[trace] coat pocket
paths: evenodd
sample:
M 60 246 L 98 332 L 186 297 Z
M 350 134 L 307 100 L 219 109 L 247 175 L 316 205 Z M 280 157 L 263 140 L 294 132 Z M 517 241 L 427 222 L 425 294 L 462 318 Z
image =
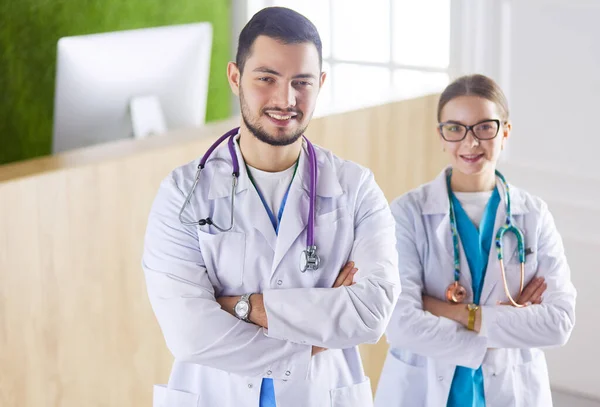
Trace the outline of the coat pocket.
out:
M 363 382 L 350 386 L 334 389 L 330 391 L 331 401 L 331 407 L 372 407 L 373 405 L 371 386 L 369 378 L 365 378 Z
M 544 355 L 542 351 L 538 349 L 525 350 L 517 349 L 499 349 L 491 352 L 495 353 L 493 358 L 486 357 L 482 366 L 484 374 L 484 382 L 487 406 L 510 407 L 547 407 L 552 406 L 549 378 Z
M 220 287 L 229 289 L 241 287 L 243 281 L 244 266 L 245 260 L 246 236 L 244 232 L 223 232 L 218 234 L 199 233 L 199 244 L 203 259 L 208 273 L 211 278 L 215 278 Z
M 422 407 L 426 405 L 427 391 L 427 358 L 403 350 L 391 348 L 386 358 L 382 372 L 379 381 L 377 392 L 375 399 L 375 406 L 380 407 L 402 407 L 406 406 L 415 407 Z
M 155 385 L 153 395 L 153 407 L 198 407 L 199 400 L 199 396 L 195 394 L 173 389 L 166 388 L 166 385 Z

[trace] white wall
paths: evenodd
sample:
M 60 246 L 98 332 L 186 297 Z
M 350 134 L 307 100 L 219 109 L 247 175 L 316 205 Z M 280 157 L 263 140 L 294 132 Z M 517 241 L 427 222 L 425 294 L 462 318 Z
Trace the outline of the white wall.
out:
M 564 158 L 569 157 L 561 167 L 570 173 L 600 179 L 597 170 L 597 160 L 600 156 L 600 125 L 597 121 L 599 117 L 600 73 L 600 1 L 583 1 L 579 0 L 534 2 L 521 0 L 512 4 L 511 23 L 512 32 L 510 73 L 509 80 L 514 122 L 520 124 L 515 134 L 511 156 L 520 161 L 526 160 L 537 167 L 552 169 Z M 555 153 L 558 145 L 560 153 Z
M 578 292 L 575 329 L 568 344 L 563 348 L 548 350 L 547 356 L 551 380 L 554 388 L 600 399 L 599 375 L 596 368 L 600 361 L 600 335 L 598 311 L 600 307 L 600 299 L 597 292 L 600 287 L 600 208 L 597 203 L 600 199 L 600 181 L 596 179 L 567 175 L 560 172 L 560 168 L 556 168 L 554 172 L 518 163 L 511 159 L 502 165 L 501 170 L 512 182 L 545 199 L 548 204 L 563 239 L 567 256 L 572 272 L 572 280 Z
M 514 130 L 502 168 L 511 182 L 527 189 L 547 201 L 562 235 L 572 270 L 572 278 L 578 291 L 577 318 L 575 330 L 567 346 L 547 352 L 552 385 L 556 388 L 600 399 L 600 379 L 595 367 L 600 364 L 600 319 L 597 314 L 600 309 L 600 176 L 596 166 L 600 158 L 600 126 L 597 122 L 600 90 L 600 0 L 480 0 L 456 0 L 458 17 L 479 16 L 486 24 L 468 24 L 460 37 L 461 57 L 457 62 L 457 74 L 476 72 L 488 74 L 498 81 L 505 90 L 509 99 Z

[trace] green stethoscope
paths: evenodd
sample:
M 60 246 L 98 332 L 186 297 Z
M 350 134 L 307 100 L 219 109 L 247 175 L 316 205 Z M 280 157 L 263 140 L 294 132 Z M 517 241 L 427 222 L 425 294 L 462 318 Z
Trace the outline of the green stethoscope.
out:
M 512 232 L 517 239 L 518 253 L 520 264 L 520 284 L 519 295 L 521 295 L 524 286 L 525 262 L 524 233 L 513 223 L 511 212 L 509 187 L 504 177 L 497 169 L 495 173 L 499 179 L 504 189 L 506 206 L 506 220 L 503 226 L 499 228 L 495 238 L 495 244 L 503 281 L 504 289 L 510 303 L 515 307 L 524 307 L 524 305 L 518 304 L 511 295 L 508 287 L 503 259 L 503 238 L 507 232 Z M 452 192 L 450 184 L 451 172 L 447 176 L 447 186 L 450 208 L 449 212 L 451 229 L 454 249 L 454 282 L 446 289 L 446 297 L 448 301 L 455 303 L 462 303 L 466 296 L 466 289 L 459 284 L 460 274 L 459 238 L 457 228 L 456 218 L 451 196 Z

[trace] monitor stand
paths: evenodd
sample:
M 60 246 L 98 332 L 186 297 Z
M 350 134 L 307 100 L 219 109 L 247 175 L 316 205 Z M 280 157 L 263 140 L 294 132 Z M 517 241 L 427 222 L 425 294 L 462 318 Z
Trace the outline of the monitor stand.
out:
M 159 100 L 157 96 L 138 96 L 132 98 L 130 102 L 130 112 L 133 134 L 134 139 L 140 139 L 159 134 L 165 133 L 167 130 L 163 112 Z

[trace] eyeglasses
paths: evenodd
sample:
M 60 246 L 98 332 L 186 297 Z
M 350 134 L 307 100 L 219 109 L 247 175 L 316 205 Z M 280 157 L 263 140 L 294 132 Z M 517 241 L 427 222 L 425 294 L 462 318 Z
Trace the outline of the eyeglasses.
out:
M 496 137 L 500 128 L 500 120 L 493 119 L 483 121 L 470 126 L 465 125 L 452 122 L 444 122 L 439 124 L 440 133 L 445 141 L 452 142 L 459 142 L 465 139 L 469 130 L 471 130 L 474 136 L 479 140 L 490 140 Z

